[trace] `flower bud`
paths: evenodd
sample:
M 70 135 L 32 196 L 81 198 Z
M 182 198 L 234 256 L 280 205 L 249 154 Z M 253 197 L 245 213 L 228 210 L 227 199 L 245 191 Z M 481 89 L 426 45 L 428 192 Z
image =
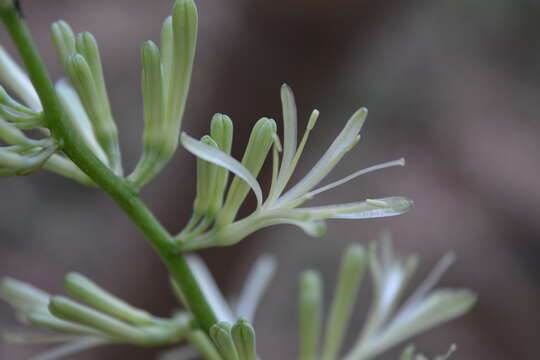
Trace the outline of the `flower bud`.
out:
M 220 322 L 210 327 L 210 336 L 224 360 L 240 360 L 234 343 L 231 334 L 231 329 L 230 325 L 226 322 Z
M 256 347 L 256 338 L 254 329 L 248 321 L 240 318 L 232 328 L 231 332 L 234 343 L 240 360 L 257 360 Z
M 217 166 L 200 158 L 197 158 L 197 195 L 194 204 L 194 211 L 196 215 L 201 216 L 209 215 L 208 212 L 210 198 L 214 191 L 216 175 L 218 168 Z M 215 148 L 219 147 L 212 137 L 205 135 L 200 140 L 202 143 Z
M 94 78 L 93 71 L 85 57 L 80 54 L 76 54 L 69 56 L 66 60 L 66 65 L 71 81 L 75 87 L 79 96 L 90 119 L 98 142 L 105 152 L 113 168 L 116 172 L 120 172 L 120 154 L 116 124 L 112 118 L 108 106 L 104 105 L 96 82 Z
M 325 341 L 321 360 L 331 360 L 336 359 L 344 340 L 345 332 L 351 316 L 353 306 L 355 302 L 367 262 L 368 258 L 367 254 L 363 247 L 359 245 L 351 245 L 346 251 L 342 258 L 340 270 L 330 312 L 327 326 L 325 330 Z
M 129 177 L 133 183 L 140 187 L 152 179 L 161 169 L 168 159 L 162 157 L 165 148 L 165 140 L 169 135 L 170 129 L 165 126 L 163 115 L 164 106 L 163 91 L 163 80 L 162 67 L 159 49 L 152 41 L 148 41 L 143 44 L 141 54 L 143 66 L 142 83 L 144 106 L 144 120 L 143 153 L 135 170 Z
M 75 36 L 72 29 L 68 23 L 62 20 L 53 23 L 51 29 L 52 39 L 59 56 L 62 64 L 64 64 L 65 60 L 70 56 L 76 52 L 76 41 Z
M 312 270 L 308 270 L 301 275 L 300 284 L 300 309 L 299 313 L 300 321 L 299 328 L 300 326 L 300 360 L 316 360 L 317 358 L 320 334 L 322 318 L 322 281 L 319 273 Z
M 210 134 L 217 144 L 218 148 L 226 154 L 230 154 L 232 146 L 233 132 L 233 124 L 231 119 L 227 115 L 221 114 L 215 114 L 211 122 L 211 129 Z M 229 171 L 223 167 L 218 167 L 215 176 L 215 183 L 208 210 L 212 214 L 216 214 L 222 206 L 225 189 L 227 184 Z
M 93 282 L 89 279 L 80 274 L 74 273 L 70 273 L 66 276 L 64 285 L 67 291 L 74 296 L 75 296 L 94 308 L 109 314 L 117 318 L 139 325 L 147 325 L 152 323 L 152 316 L 145 311 L 135 308 L 124 301 L 106 291 Z
M 265 118 L 261 118 L 255 125 L 253 129 L 242 160 L 244 167 L 249 170 L 253 177 L 257 177 L 274 140 L 274 135 L 277 129 L 276 123 L 273 119 Z M 245 183 L 242 179 L 236 176 L 233 180 L 229 189 L 223 210 L 218 219 L 218 225 L 224 225 L 233 221 L 240 207 L 244 201 L 249 190 L 249 185 Z

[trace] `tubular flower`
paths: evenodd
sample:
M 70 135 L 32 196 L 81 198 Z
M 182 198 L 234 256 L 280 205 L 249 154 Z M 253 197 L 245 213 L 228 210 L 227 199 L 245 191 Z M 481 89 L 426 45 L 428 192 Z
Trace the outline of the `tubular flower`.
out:
M 232 138 L 232 121 L 226 115 L 216 114 L 212 120 L 211 133 L 199 141 L 183 133 L 180 140 L 186 149 L 198 157 L 197 174 L 197 185 L 198 193 L 195 203 L 194 215 L 186 227 L 176 238 L 184 250 L 235 244 L 249 234 L 261 228 L 277 224 L 290 224 L 298 226 L 312 236 L 321 235 L 325 229 L 324 220 L 332 218 L 353 219 L 363 219 L 399 215 L 410 209 L 412 201 L 402 197 L 390 197 L 340 204 L 311 207 L 303 207 L 304 202 L 325 191 L 332 189 L 366 173 L 394 166 L 404 166 L 404 159 L 395 160 L 359 170 L 344 178 L 321 187 L 316 187 L 333 169 L 337 164 L 359 141 L 359 134 L 367 115 L 367 109 L 362 108 L 355 112 L 324 154 L 302 180 L 286 190 L 290 179 L 298 163 L 310 133 L 314 127 L 319 115 L 317 109 L 312 112 L 302 139 L 297 144 L 297 112 L 293 93 L 289 86 L 283 85 L 281 91 L 284 133 L 283 143 L 278 137 L 274 120 L 266 118 L 260 119 L 254 127 L 242 160 L 238 161 L 229 155 Z M 260 185 L 256 179 L 263 163 L 272 148 L 273 170 L 271 187 L 265 200 Z M 244 219 L 237 219 L 237 214 L 250 188 L 257 198 L 257 209 Z M 229 171 L 234 175 L 227 192 L 225 188 Z

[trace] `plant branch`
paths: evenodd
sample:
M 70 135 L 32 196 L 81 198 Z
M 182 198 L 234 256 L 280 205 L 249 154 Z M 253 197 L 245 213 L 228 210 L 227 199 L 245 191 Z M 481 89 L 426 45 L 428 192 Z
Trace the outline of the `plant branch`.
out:
M 84 172 L 100 187 L 111 196 L 139 228 L 165 263 L 183 293 L 197 323 L 207 334 L 209 329 L 217 320 L 210 306 L 204 296 L 197 281 L 187 263 L 183 254 L 178 252 L 173 239 L 140 199 L 132 188 L 124 179 L 117 176 L 95 156 L 82 140 L 78 136 L 68 122 L 56 94 L 52 81 L 32 39 L 29 31 L 18 9 L 14 6 L 0 4 L 0 16 L 11 36 L 22 58 L 31 80 L 40 98 L 44 111 L 46 124 L 62 149 L 75 164 Z

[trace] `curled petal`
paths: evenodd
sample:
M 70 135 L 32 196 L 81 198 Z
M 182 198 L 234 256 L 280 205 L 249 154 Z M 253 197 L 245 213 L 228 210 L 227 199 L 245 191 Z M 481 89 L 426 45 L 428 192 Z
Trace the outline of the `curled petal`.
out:
M 181 134 L 181 144 L 190 152 L 196 156 L 214 164 L 227 169 L 245 181 L 251 188 L 256 195 L 259 206 L 262 204 L 263 197 L 261 188 L 256 179 L 251 174 L 247 168 L 231 156 L 216 148 L 205 144 L 195 139 L 184 133 Z

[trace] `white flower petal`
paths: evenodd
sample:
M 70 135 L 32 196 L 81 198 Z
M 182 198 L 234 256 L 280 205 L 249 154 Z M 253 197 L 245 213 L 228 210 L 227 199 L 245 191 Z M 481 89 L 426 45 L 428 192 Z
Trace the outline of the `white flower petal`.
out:
M 215 313 L 215 314 L 219 321 L 226 321 L 233 324 L 236 321 L 232 311 L 226 301 L 216 283 L 215 280 L 210 271 L 204 262 L 200 257 L 191 254 L 187 259 L 191 269 L 198 280 L 202 291 Z
M 383 217 L 393 216 L 402 214 L 408 211 L 412 205 L 412 201 L 402 197 L 390 197 L 373 200 L 368 200 L 361 202 L 357 202 L 333 205 L 314 207 L 298 208 L 294 211 L 301 211 L 316 219 L 336 218 L 347 219 L 363 219 Z
M 258 205 L 260 206 L 263 200 L 262 191 L 257 181 L 245 167 L 238 161 L 229 155 L 216 148 L 207 145 L 191 137 L 185 133 L 182 133 L 181 138 L 181 143 L 188 151 L 205 160 L 221 167 L 225 168 L 241 178 L 251 187 L 257 198 Z
M 284 207 L 296 201 L 320 182 L 333 168 L 357 140 L 357 136 L 365 121 L 367 114 L 367 109 L 362 108 L 353 114 L 343 129 L 325 153 L 316 164 L 300 182 L 287 192 L 283 196 L 277 203 L 275 207 Z
M 285 187 L 290 177 L 292 171 L 291 167 L 294 166 L 293 161 L 297 148 L 297 110 L 293 92 L 289 86 L 284 83 L 281 88 L 281 97 L 283 113 L 284 137 L 283 155 L 281 165 L 275 186 L 272 188 L 268 198 L 273 200 L 278 197 Z
M 398 314 L 377 339 L 377 347 L 387 349 L 407 339 L 431 328 L 461 315 L 468 311 L 476 301 L 476 295 L 468 290 L 437 290 L 430 295 L 416 306 Z
M 97 141 L 92 125 L 76 91 L 67 83 L 67 81 L 62 79 L 56 83 L 55 87 L 59 98 L 72 124 L 86 144 L 101 161 L 109 166 L 109 161 L 103 149 Z
M 273 277 L 276 269 L 276 261 L 274 257 L 269 255 L 263 255 L 258 258 L 249 274 L 243 287 L 235 313 L 239 318 L 243 318 L 252 323 L 253 321 L 256 310 L 261 298 Z
M 33 110 L 38 112 L 42 110 L 41 102 L 30 80 L 21 68 L 0 45 L 0 70 L 0 81 L 5 84 L 11 89 Z

